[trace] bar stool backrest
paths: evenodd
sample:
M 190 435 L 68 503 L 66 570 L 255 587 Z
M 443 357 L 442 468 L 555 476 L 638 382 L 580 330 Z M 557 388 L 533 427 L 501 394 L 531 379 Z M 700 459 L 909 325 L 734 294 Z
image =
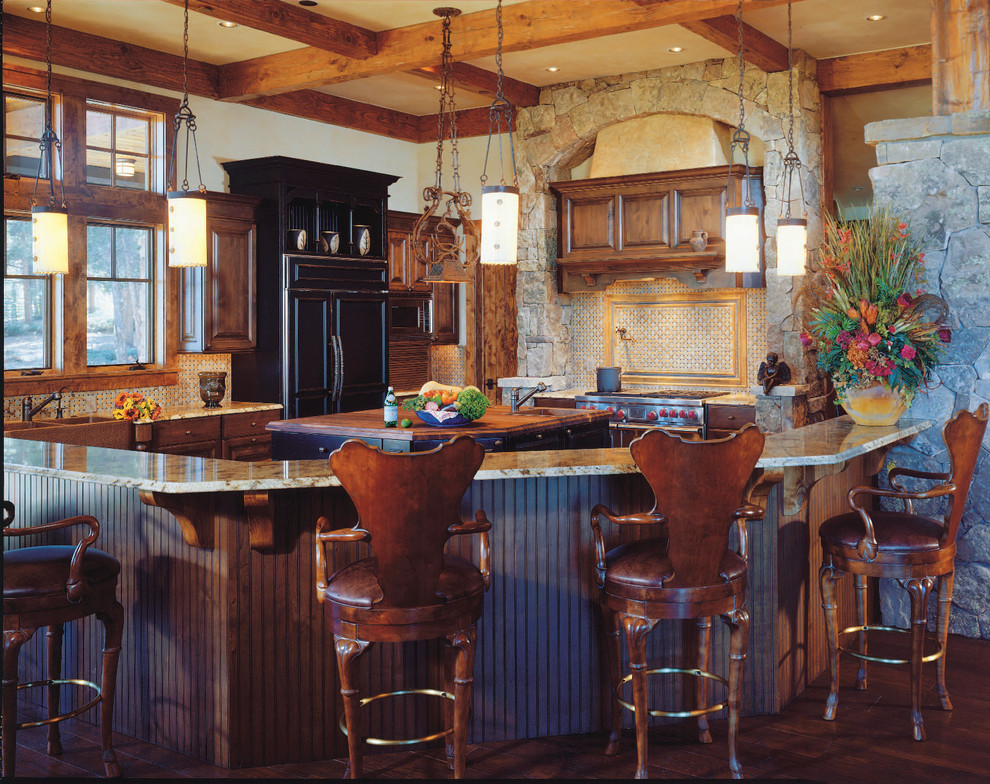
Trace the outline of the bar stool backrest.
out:
M 980 451 L 988 420 L 988 405 L 984 403 L 977 408 L 975 413 L 965 410 L 960 411 L 943 426 L 943 438 L 950 456 L 950 470 L 949 481 L 956 486 L 949 514 L 946 519 L 947 524 L 940 540 L 941 548 L 952 544 L 955 540 Z
M 448 527 L 460 522 L 460 503 L 484 459 L 484 448 L 468 436 L 461 435 L 431 451 L 415 453 L 385 452 L 357 440 L 347 441 L 330 456 L 330 466 L 355 505 L 359 519 L 358 526 L 368 532 L 377 579 L 384 597 L 375 608 L 426 606 L 441 603 L 436 594 L 439 577 L 443 568 L 444 546 L 449 537 Z
M 733 521 L 733 513 L 744 504 L 743 493 L 763 450 L 764 436 L 755 425 L 750 424 L 727 438 L 708 441 L 688 441 L 661 429 L 650 430 L 630 445 L 630 451 L 638 467 L 651 486 L 656 500 L 654 511 L 666 515 L 669 540 L 667 550 L 674 574 L 663 586 L 672 588 L 710 585 L 723 582 L 719 575 L 721 561 L 728 547 L 729 530 Z

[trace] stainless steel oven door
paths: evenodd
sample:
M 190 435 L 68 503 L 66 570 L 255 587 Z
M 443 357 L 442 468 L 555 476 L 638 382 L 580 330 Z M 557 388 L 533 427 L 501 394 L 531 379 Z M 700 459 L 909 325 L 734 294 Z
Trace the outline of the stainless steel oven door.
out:
M 683 436 L 696 436 L 700 439 L 704 428 L 700 425 L 660 425 L 623 422 L 624 423 L 610 423 L 610 433 L 612 441 L 612 447 L 628 447 L 631 442 L 640 436 L 646 431 L 659 428 Z

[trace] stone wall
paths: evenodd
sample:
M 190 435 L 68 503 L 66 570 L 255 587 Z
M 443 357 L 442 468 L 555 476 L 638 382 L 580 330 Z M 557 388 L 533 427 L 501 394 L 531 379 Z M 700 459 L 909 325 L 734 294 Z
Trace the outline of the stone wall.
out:
M 911 445 L 891 450 L 889 463 L 931 471 L 947 471 L 948 459 L 941 437 L 941 426 L 953 413 L 964 408 L 972 409 L 990 399 L 990 111 L 880 122 L 866 125 L 866 141 L 876 146 L 878 166 L 870 171 L 876 204 L 887 204 L 908 222 L 911 233 L 922 239 L 928 273 L 928 288 L 946 299 L 950 308 L 952 339 L 942 365 L 937 368 L 937 384 L 926 394 L 918 394 L 907 416 L 932 419 L 940 425 L 920 435 Z M 950 632 L 990 640 L 990 432 L 983 445 L 959 533 Z M 909 606 L 906 592 L 886 580 L 880 589 L 884 623 L 908 626 Z M 932 504 L 923 513 L 937 514 L 945 510 Z M 932 618 L 935 601 L 928 607 Z
M 539 105 L 519 110 L 515 146 L 521 197 L 518 288 L 519 376 L 574 376 L 570 322 L 570 297 L 557 292 L 555 263 L 557 234 L 556 205 L 547 183 L 568 178 L 570 170 L 591 156 L 599 131 L 622 121 L 664 113 L 704 116 L 733 127 L 739 123 L 739 71 L 735 57 L 637 73 L 556 85 L 542 89 Z M 743 75 L 745 128 L 765 145 L 764 176 L 764 230 L 768 238 L 763 252 L 767 270 L 767 345 L 791 366 L 795 384 L 818 384 L 814 363 L 800 344 L 796 294 L 802 280 L 776 276 L 775 239 L 776 220 L 782 213 L 782 159 L 787 150 L 788 110 L 788 71 L 769 74 L 747 63 Z M 815 247 L 821 234 L 818 184 L 821 158 L 820 103 L 814 59 L 796 51 L 794 74 L 794 146 L 804 165 L 803 189 L 809 220 L 809 247 Z M 803 212 L 795 200 L 791 214 Z

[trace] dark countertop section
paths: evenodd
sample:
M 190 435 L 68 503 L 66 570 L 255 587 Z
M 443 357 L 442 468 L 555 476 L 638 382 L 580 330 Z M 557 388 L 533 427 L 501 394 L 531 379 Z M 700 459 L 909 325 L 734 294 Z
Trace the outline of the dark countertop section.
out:
M 267 430 L 285 433 L 382 438 L 411 441 L 450 438 L 460 434 L 481 438 L 528 434 L 557 430 L 563 427 L 608 421 L 609 415 L 605 412 L 568 409 L 523 408 L 519 413 L 510 413 L 509 406 L 490 406 L 480 420 L 470 424 L 454 427 L 440 427 L 428 425 L 417 418 L 413 412 L 405 412 L 400 408 L 400 419 L 409 418 L 414 422 L 411 427 L 384 428 L 383 409 L 377 409 L 269 422 Z

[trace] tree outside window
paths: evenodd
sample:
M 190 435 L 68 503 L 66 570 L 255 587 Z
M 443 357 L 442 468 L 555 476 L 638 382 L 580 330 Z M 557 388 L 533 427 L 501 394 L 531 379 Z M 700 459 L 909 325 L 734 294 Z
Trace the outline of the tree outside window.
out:
M 11 370 L 42 369 L 50 367 L 51 357 L 49 336 L 51 283 L 49 276 L 34 274 L 33 267 L 31 222 L 25 218 L 5 218 L 4 289 L 3 311 L 4 315 L 4 367 Z

